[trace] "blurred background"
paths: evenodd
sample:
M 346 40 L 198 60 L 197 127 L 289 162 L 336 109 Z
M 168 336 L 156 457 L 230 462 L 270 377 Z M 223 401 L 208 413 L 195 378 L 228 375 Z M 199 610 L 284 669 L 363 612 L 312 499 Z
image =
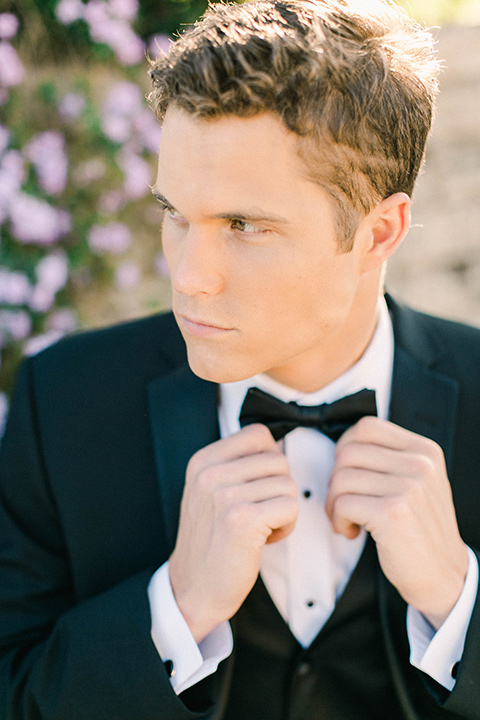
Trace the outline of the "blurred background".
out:
M 161 248 L 160 214 L 150 194 L 161 130 L 144 98 L 149 90 L 146 53 L 154 56 L 167 50 L 172 37 L 206 10 L 205 0 L 0 0 L 0 438 L 18 363 L 24 355 L 35 353 L 68 333 L 159 311 L 169 306 L 168 274 Z M 416 308 L 480 325 L 480 0 L 398 0 L 413 17 L 435 28 L 440 56 L 445 60 L 437 117 L 427 153 L 426 165 L 415 193 L 412 230 L 388 268 L 387 289 Z

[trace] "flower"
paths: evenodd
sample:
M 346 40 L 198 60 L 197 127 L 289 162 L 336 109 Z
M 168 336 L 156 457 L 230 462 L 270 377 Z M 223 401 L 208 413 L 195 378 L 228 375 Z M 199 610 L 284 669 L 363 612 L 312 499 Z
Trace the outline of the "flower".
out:
M 36 354 L 57 341 L 63 336 L 63 333 L 51 330 L 46 333 L 31 337 L 24 345 L 23 349 L 24 355 L 31 356 Z
M 25 179 L 25 166 L 23 157 L 17 150 L 8 150 L 0 159 L 0 210 L 6 215 L 12 202 L 17 196 Z
M 109 9 L 112 14 L 119 18 L 132 22 L 136 19 L 139 6 L 138 0 L 109 0 Z
M 86 99 L 81 93 L 73 92 L 69 92 L 63 96 L 58 105 L 60 117 L 65 120 L 74 120 L 78 118 L 86 107 Z
M 163 34 L 156 34 L 150 38 L 148 45 L 149 54 L 155 58 L 162 54 L 167 54 L 170 48 L 171 42 L 170 38 Z
M 32 162 L 37 172 L 40 185 L 49 195 L 57 195 L 64 191 L 67 183 L 68 169 L 68 161 L 65 151 L 65 142 L 64 137 L 60 132 L 54 131 L 48 131 L 38 134 L 29 142 L 25 148 L 25 154 Z
M 162 128 L 152 111 L 148 107 L 143 107 L 134 120 L 134 130 L 139 136 L 142 147 L 148 152 L 157 155 L 160 143 Z
M 24 273 L 16 271 L 10 271 L 5 268 L 0 267 L 0 303 L 10 305 L 22 305 L 29 302 L 32 292 L 32 287 L 28 278 Z
M 65 252 L 57 252 L 46 256 L 39 262 L 36 268 L 36 275 L 38 284 L 51 290 L 56 293 L 67 284 L 68 276 L 68 260 Z
M 25 69 L 17 54 L 16 50 L 6 41 L 0 41 L 0 85 L 7 87 L 17 85 L 21 83 L 25 75 Z
M 18 30 L 19 22 L 16 16 L 10 13 L 0 13 L 0 39 L 8 39 L 16 35 Z
M 117 267 L 115 275 L 115 284 L 118 289 L 124 291 L 129 290 L 138 285 L 141 278 L 141 270 L 138 264 L 132 261 L 124 261 Z
M 105 225 L 93 225 L 90 231 L 88 241 L 90 247 L 94 252 L 99 253 L 108 252 L 116 254 L 120 254 L 126 251 L 130 247 L 132 240 L 130 231 L 127 226 L 121 223 L 112 222 Z
M 121 154 L 118 162 L 124 174 L 124 189 L 127 196 L 133 199 L 136 199 L 144 196 L 150 191 L 150 183 L 152 179 L 152 170 L 150 164 L 142 157 L 130 152 L 125 152 Z
M 48 319 L 47 326 L 48 330 L 50 330 L 61 333 L 68 333 L 74 331 L 78 326 L 78 322 L 77 317 L 74 311 L 68 308 L 62 308 L 57 310 L 50 315 Z
M 60 0 L 55 12 L 57 19 L 63 24 L 69 24 L 75 21 L 83 18 L 85 5 L 79 0 Z
M 113 214 L 119 211 L 122 207 L 125 201 L 125 198 L 123 193 L 117 190 L 110 190 L 102 195 L 99 200 L 99 209 L 104 213 L 109 214 Z
M 125 143 L 131 136 L 136 114 L 141 111 L 142 105 L 142 94 L 138 86 L 128 81 L 121 81 L 112 85 L 102 105 L 102 126 L 104 134 L 111 140 L 118 143 Z
M 84 17 L 89 26 L 91 38 L 98 43 L 105 43 L 112 48 L 120 62 L 125 65 L 131 65 L 142 61 L 144 57 L 145 47 L 143 42 L 132 29 L 127 19 L 121 15 L 115 14 L 115 5 L 108 4 L 102 0 L 92 0 L 84 7 Z M 125 0 L 123 13 L 131 13 L 132 8 L 128 9 Z
M 33 243 L 41 245 L 51 245 L 68 232 L 70 227 L 70 217 L 67 212 L 54 208 L 46 202 L 25 193 L 19 193 L 11 202 L 9 208 L 12 235 L 22 243 Z
M 32 325 L 30 316 L 25 310 L 0 310 L 0 336 L 10 336 L 16 340 L 23 340 L 30 334 Z
M 68 259 L 64 252 L 57 252 L 46 256 L 39 262 L 36 268 L 36 272 L 37 282 L 33 291 L 30 302 L 31 309 L 37 312 L 46 312 L 54 305 L 56 293 L 65 286 L 68 280 Z

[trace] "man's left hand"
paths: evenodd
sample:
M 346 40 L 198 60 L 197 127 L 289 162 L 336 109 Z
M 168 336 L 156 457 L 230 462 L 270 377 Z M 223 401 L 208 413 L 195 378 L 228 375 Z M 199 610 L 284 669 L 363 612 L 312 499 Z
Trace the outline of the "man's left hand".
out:
M 459 532 L 442 450 L 435 442 L 377 417 L 365 417 L 344 433 L 337 443 L 336 459 L 326 504 L 326 510 L 335 531 L 349 538 L 356 537 L 361 526 L 365 528 L 376 542 L 379 560 L 384 574 L 408 603 L 422 613 L 434 628 L 438 629 L 451 612 L 463 589 L 468 567 L 468 553 Z

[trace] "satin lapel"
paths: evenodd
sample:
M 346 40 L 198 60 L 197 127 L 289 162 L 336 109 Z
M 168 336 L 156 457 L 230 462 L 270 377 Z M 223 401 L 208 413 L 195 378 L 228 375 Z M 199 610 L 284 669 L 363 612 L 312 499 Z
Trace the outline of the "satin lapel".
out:
M 442 350 L 418 331 L 415 321 L 415 316 L 395 306 L 393 310 L 393 320 L 395 332 L 395 352 L 390 411 L 390 421 L 433 440 L 441 446 L 444 452 L 448 468 L 451 462 L 456 421 L 457 400 L 459 391 L 457 381 L 436 371 Z M 379 568 L 379 592 L 380 612 L 385 635 L 385 641 L 393 678 L 407 720 L 418 720 L 425 715 L 418 711 L 417 702 L 411 699 L 425 696 L 418 673 L 413 672 L 408 660 L 410 650 L 406 630 L 406 604 L 395 589 L 387 580 Z
M 174 546 L 176 536 L 186 468 L 190 457 L 201 448 L 219 439 L 217 404 L 217 385 L 203 380 L 194 375 L 186 364 L 149 384 L 149 408 L 155 455 L 168 546 L 171 551 Z
M 448 467 L 450 466 L 454 434 L 458 392 L 458 385 L 454 380 L 423 365 L 402 347 L 397 347 L 395 351 L 394 369 L 390 410 L 390 421 L 436 442 L 443 448 Z

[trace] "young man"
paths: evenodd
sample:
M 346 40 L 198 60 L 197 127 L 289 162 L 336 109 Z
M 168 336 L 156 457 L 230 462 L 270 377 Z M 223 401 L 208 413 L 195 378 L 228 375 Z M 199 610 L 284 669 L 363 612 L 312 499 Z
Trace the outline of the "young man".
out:
M 217 5 L 152 66 L 152 102 L 164 127 L 154 194 L 165 210 L 163 242 L 172 277 L 173 314 L 74 337 L 24 363 L 1 454 L 0 689 L 2 716 L 9 720 L 186 720 L 192 718 L 334 720 L 480 718 L 480 609 L 477 602 L 480 492 L 478 429 L 480 334 L 475 330 L 415 313 L 383 298 L 384 266 L 407 232 L 411 194 L 431 121 L 437 74 L 431 39 L 390 3 L 349 0 L 258 1 L 242 5 Z

